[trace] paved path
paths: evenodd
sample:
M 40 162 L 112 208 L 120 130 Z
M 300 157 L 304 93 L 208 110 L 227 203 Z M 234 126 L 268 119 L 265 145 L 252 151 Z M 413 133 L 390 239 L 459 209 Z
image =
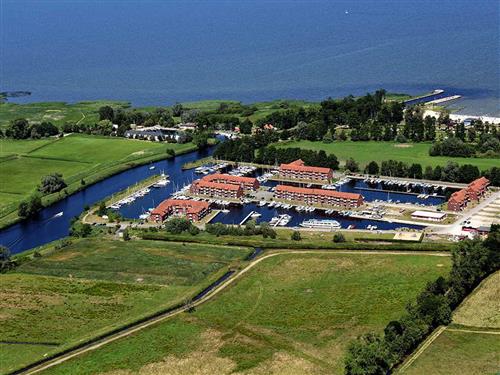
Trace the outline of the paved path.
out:
M 354 250 L 350 251 L 346 250 L 284 250 L 282 251 L 276 251 L 255 259 L 244 268 L 230 277 L 210 291 L 204 296 L 196 301 L 143 322 L 106 337 L 98 341 L 79 348 L 57 357 L 29 370 L 19 373 L 22 374 L 35 374 L 62 363 L 85 353 L 92 351 L 117 340 L 131 335 L 139 331 L 165 320 L 178 315 L 192 308 L 202 304 L 208 301 L 234 283 L 258 264 L 266 259 L 280 255 L 297 254 L 346 254 L 379 255 L 409 255 L 428 256 L 449 257 L 450 253 L 433 252 L 403 251 L 358 251 Z
M 488 197 L 482 201 L 475 207 L 463 213 L 463 220 L 457 220 L 455 223 L 448 225 L 444 228 L 434 231 L 434 233 L 443 234 L 460 235 L 462 232 L 462 226 L 461 222 L 465 220 L 469 220 L 475 215 L 479 213 L 480 211 L 500 197 L 500 192 L 495 192 Z

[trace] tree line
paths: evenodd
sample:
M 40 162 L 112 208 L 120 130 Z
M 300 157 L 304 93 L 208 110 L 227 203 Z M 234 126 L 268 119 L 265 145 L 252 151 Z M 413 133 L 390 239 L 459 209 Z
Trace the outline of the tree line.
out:
M 490 233 L 485 241 L 476 240 L 466 240 L 456 245 L 452 252 L 452 268 L 447 278 L 441 277 L 427 284 L 414 301 L 407 306 L 403 315 L 398 319 L 388 323 L 382 334 L 372 332 L 362 335 L 350 343 L 344 359 L 346 375 L 379 375 L 390 374 L 408 355 L 412 353 L 425 338 L 436 328 L 440 325 L 450 324 L 452 312 L 463 300 L 484 278 L 500 269 L 500 226 L 492 225 Z
M 219 144 L 213 154 L 215 158 L 226 160 L 244 162 L 252 162 L 260 164 L 275 165 L 283 163 L 289 163 L 298 159 L 302 159 L 306 165 L 332 168 L 338 170 L 339 164 L 337 157 L 333 154 L 327 154 L 324 150 L 318 151 L 295 148 L 277 148 L 273 146 L 266 146 L 270 139 L 265 141 L 263 145 L 256 141 L 254 137 L 244 137 L 239 139 L 228 140 Z

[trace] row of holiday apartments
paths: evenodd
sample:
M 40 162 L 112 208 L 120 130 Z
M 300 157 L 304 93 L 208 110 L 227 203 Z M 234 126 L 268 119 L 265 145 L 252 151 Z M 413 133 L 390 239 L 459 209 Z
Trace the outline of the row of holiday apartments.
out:
M 261 186 L 256 178 L 233 176 L 225 174 L 214 174 L 208 175 L 199 180 L 193 182 L 190 188 L 190 192 L 195 195 L 199 195 L 212 198 L 235 199 L 241 198 L 245 191 L 251 190 L 255 191 Z M 185 217 L 192 221 L 198 221 L 202 219 L 211 212 L 210 203 L 203 201 L 198 201 L 190 199 L 185 200 L 173 199 L 167 199 L 152 211 L 150 215 L 150 221 L 161 222 L 172 216 L 180 216 Z
M 485 194 L 486 190 L 490 183 L 489 179 L 482 177 L 477 179 L 472 182 L 465 188 L 453 193 L 450 197 L 448 201 L 448 210 L 453 211 L 460 211 L 464 209 L 470 201 L 474 200 L 479 201 L 481 197 Z

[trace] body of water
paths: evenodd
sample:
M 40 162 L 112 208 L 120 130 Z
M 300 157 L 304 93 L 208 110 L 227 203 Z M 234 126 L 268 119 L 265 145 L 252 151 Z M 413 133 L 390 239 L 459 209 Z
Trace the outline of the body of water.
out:
M 138 1 L 2 0 L 0 9 L 1 41 L 0 91 L 27 90 L 33 92 L 31 96 L 12 100 L 19 101 L 72 101 L 102 99 L 130 100 L 134 105 L 165 105 L 180 101 L 207 99 L 232 99 L 249 102 L 283 98 L 318 100 L 331 96 L 357 95 L 380 88 L 390 91 L 417 94 L 440 88 L 451 94 L 463 95 L 463 99 L 452 104 L 467 113 L 500 115 L 499 94 L 499 9 L 497 0 L 303 0 L 276 0 Z

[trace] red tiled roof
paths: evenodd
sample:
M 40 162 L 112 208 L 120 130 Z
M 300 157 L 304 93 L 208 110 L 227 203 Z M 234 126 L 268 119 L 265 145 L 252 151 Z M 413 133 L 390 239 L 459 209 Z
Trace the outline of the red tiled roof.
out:
M 237 191 L 241 189 L 242 188 L 238 185 L 225 183 L 220 183 L 208 181 L 202 179 L 194 182 L 192 184 L 201 187 L 206 187 L 219 189 Z
M 256 178 L 249 177 L 235 176 L 227 174 L 211 174 L 213 175 L 208 175 L 203 177 L 201 180 L 203 181 L 212 182 L 215 180 L 223 180 L 227 182 L 228 183 L 237 183 L 235 184 L 247 183 L 251 184 L 255 183 L 256 179 Z
M 285 185 L 278 185 L 276 188 L 276 192 L 282 192 L 299 193 L 311 195 L 327 196 L 346 199 L 355 200 L 362 198 L 361 194 L 353 193 L 339 192 L 331 190 L 322 189 L 304 188 L 297 187 Z
M 297 160 L 287 164 L 282 164 L 280 165 L 280 169 L 309 172 L 322 173 L 327 174 L 331 172 L 330 168 L 321 167 L 305 166 L 303 161 L 300 159 Z
M 467 193 L 466 189 L 462 189 L 458 191 L 453 193 L 450 197 L 449 201 L 463 202 L 464 201 L 467 199 Z
M 468 185 L 468 189 L 470 189 L 474 191 L 482 190 L 483 189 L 488 185 L 490 181 L 486 178 L 485 177 L 481 177 L 473 181 Z
M 209 209 L 209 204 L 208 202 L 189 200 L 167 199 L 160 203 L 151 213 L 151 215 L 162 215 L 169 210 L 170 207 L 179 206 L 187 208 L 187 213 L 198 213 L 205 209 Z

